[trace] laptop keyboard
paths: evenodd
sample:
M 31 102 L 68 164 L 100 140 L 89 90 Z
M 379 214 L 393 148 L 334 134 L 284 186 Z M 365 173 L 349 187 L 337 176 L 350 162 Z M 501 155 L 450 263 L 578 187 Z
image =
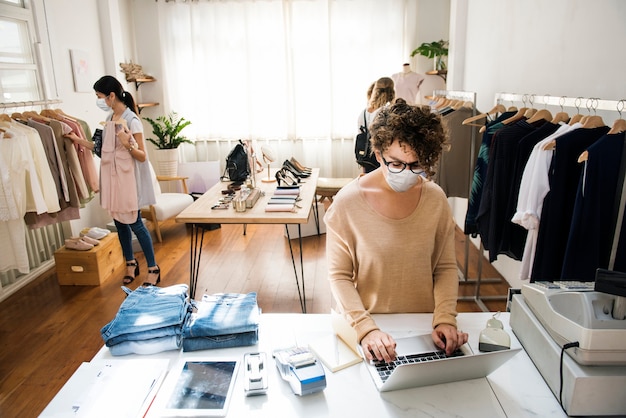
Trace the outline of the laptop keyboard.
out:
M 399 365 L 405 364 L 418 363 L 455 357 L 463 356 L 464 354 L 461 350 L 457 350 L 450 355 L 446 355 L 444 350 L 439 350 L 439 351 L 403 356 L 397 356 L 393 362 L 387 363 L 383 361 L 379 362 L 374 362 L 373 364 L 376 368 L 383 382 L 385 382 L 394 369 Z

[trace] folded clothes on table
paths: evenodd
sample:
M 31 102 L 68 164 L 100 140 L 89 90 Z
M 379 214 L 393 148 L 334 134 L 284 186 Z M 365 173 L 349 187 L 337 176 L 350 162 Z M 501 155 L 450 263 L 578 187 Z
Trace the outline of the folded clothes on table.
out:
M 258 342 L 258 328 L 260 313 L 255 292 L 245 294 L 233 293 L 222 293 L 210 295 L 204 295 L 201 301 L 195 303 L 197 311 L 193 312 L 183 328 L 183 351 L 191 351 L 207 349 L 253 345 Z

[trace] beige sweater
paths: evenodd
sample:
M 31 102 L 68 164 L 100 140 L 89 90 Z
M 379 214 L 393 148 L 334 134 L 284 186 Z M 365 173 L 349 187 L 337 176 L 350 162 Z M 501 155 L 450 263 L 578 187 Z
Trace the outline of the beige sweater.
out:
M 458 281 L 454 242 L 454 221 L 445 195 L 438 185 L 430 181 L 424 182 L 420 201 L 414 212 L 404 219 L 396 220 L 384 217 L 373 210 L 362 196 L 358 178 L 341 189 L 330 206 L 324 218 L 327 229 L 327 252 L 330 286 L 339 308 L 345 314 L 357 332 L 359 341 L 369 332 L 378 328 L 370 313 L 433 313 L 433 327 L 443 323 L 456 326 L 456 307 L 458 291 Z

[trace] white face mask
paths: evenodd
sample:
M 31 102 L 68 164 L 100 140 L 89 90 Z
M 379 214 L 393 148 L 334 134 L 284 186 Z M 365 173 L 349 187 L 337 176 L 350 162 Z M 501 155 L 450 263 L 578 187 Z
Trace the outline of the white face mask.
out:
M 108 112 L 112 110 L 111 107 L 106 104 L 105 98 L 98 98 L 96 101 L 96 105 L 102 110 Z
M 388 184 L 394 191 L 399 192 L 406 192 L 418 183 L 420 178 L 425 176 L 425 174 L 415 174 L 408 168 L 399 173 L 393 173 L 387 170 L 387 174 L 385 178 Z

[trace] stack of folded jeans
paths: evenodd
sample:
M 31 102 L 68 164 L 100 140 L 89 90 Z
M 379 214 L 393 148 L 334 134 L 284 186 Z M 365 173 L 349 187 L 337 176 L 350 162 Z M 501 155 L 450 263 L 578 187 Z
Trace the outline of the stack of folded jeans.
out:
M 200 302 L 194 302 L 198 311 L 192 313 L 189 320 L 183 328 L 183 352 L 192 351 L 253 345 L 258 342 L 258 328 L 260 313 L 255 292 L 245 294 L 231 293 L 222 293 L 210 295 L 205 294 Z
M 192 310 L 187 291 L 189 287 L 185 284 L 179 284 L 163 288 L 154 286 L 139 287 L 134 291 L 126 287 L 121 287 L 128 295 L 121 305 L 114 319 L 101 329 L 101 335 L 111 354 L 117 356 L 132 354 L 152 354 L 170 350 L 179 350 L 182 344 L 182 332 L 184 324 L 188 321 Z

